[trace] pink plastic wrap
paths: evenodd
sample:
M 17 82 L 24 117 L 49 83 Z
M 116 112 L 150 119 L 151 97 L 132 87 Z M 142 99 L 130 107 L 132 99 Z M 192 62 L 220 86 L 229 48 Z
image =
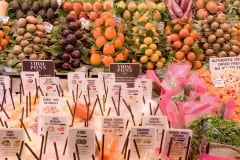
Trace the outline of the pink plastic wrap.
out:
M 191 70 L 191 66 L 189 65 L 181 65 L 174 63 L 168 66 L 168 71 L 167 73 L 172 77 L 177 80 L 182 81 L 180 80 L 185 80 L 186 78 L 189 74 Z
M 161 82 L 160 81 L 160 80 L 156 74 L 153 70 L 147 70 L 146 72 L 146 76 L 147 78 L 151 78 L 153 81 L 154 82 L 160 87 Z
M 184 102 L 179 102 L 178 105 L 179 113 L 184 125 L 186 126 L 194 120 L 200 117 L 201 116 L 208 114 L 212 115 L 213 114 L 217 114 L 219 109 L 218 104 L 215 100 L 215 99 L 216 98 L 205 95 L 197 95 L 196 93 L 197 97 L 195 97 L 192 95 L 188 101 Z M 196 100 L 197 99 L 199 100 Z
M 233 112 L 236 107 L 236 102 L 235 104 L 234 98 L 232 98 L 226 103 L 224 115 L 224 119 L 229 120 L 230 120 Z
M 208 90 L 207 89 L 203 82 L 201 81 L 196 73 L 192 73 L 187 79 L 184 83 L 183 85 L 186 86 L 192 86 L 195 92 L 204 93 Z
M 164 79 L 161 83 L 161 95 L 164 94 L 169 91 L 175 88 L 177 88 L 182 87 L 182 86 L 185 82 L 190 73 L 191 68 L 190 65 L 182 65 L 176 64 L 172 64 L 168 66 L 168 69 L 167 74 L 166 74 Z
M 203 154 L 203 152 L 200 156 L 200 160 L 234 160 L 236 159 L 228 158 L 223 158 L 219 157 L 206 154 Z
M 160 102 L 160 107 L 161 109 L 163 114 L 167 116 L 169 121 L 172 128 L 181 128 L 183 127 L 182 123 L 183 125 L 182 119 L 181 121 L 180 115 L 178 111 L 177 106 L 171 99 L 162 99 Z

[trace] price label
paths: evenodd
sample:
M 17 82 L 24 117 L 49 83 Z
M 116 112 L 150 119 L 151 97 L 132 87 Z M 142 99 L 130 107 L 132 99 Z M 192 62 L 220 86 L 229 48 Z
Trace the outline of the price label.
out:
M 9 20 L 9 17 L 5 16 L 0 16 L 0 20 L 3 21 L 3 24 L 7 24 Z
M 215 87 L 225 87 L 225 83 L 224 83 L 223 79 L 217 78 L 219 79 L 214 79 L 212 80 Z
M 84 18 L 80 18 L 80 20 L 82 27 L 88 29 L 89 25 L 90 22 L 88 20 Z
M 95 155 L 95 131 L 94 129 L 86 128 L 76 128 L 73 127 L 69 128 L 68 142 L 68 146 L 69 160 L 73 160 L 73 153 L 75 153 L 76 154 L 78 150 L 79 156 L 80 157 L 82 158 L 80 159 L 92 159 L 92 155 Z M 76 157 L 78 157 L 77 155 Z
M 110 135 L 123 136 L 125 132 L 125 119 L 121 117 L 103 117 L 102 123 L 103 121 L 102 129 L 102 133 L 106 135 Z
M 157 25 L 157 30 L 161 33 L 163 33 L 165 26 L 166 25 L 162 22 L 159 22 L 158 27 Z
M 58 6 L 60 7 L 62 3 L 62 0 L 57 0 Z
M 144 154 L 148 151 L 154 151 L 155 145 L 155 137 L 156 135 L 155 128 L 151 127 L 132 127 L 129 141 L 131 151 L 134 151 L 132 152 L 131 153 L 131 158 L 129 159 L 138 159 L 136 147 L 138 149 L 140 156 L 140 157 L 144 157 Z
M 5 97 L 7 102 L 10 102 L 11 101 L 10 96 L 10 94 L 9 89 L 11 85 L 10 82 L 10 77 L 8 76 L 0 76 L 0 102 L 2 102 L 5 92 L 6 90 L 6 94 Z
M 51 33 L 53 28 L 53 25 L 47 22 L 44 22 L 45 31 L 48 33 Z
M 42 90 L 44 95 L 51 96 L 59 96 L 59 87 L 58 89 L 59 83 L 59 77 L 40 77 L 40 87 Z
M 9 128 L 0 128 L 0 158 L 1 160 L 6 159 L 16 159 L 16 153 L 19 153 L 21 146 L 22 142 L 26 139 L 25 138 L 24 136 L 25 134 L 23 129 Z M 22 159 L 26 159 L 25 155 L 25 148 L 24 146 L 22 151 L 21 158 Z
M 37 72 L 23 72 L 25 71 L 21 72 L 21 76 L 24 90 L 26 93 L 30 92 L 34 94 L 36 93 L 36 86 L 38 86 L 39 82 L 39 73 Z
M 185 159 L 188 157 L 188 153 L 191 141 L 192 133 L 192 131 L 187 129 L 167 129 L 166 131 L 165 129 L 165 134 L 163 142 L 162 150 L 162 154 L 174 160 Z
M 122 19 L 118 17 L 114 16 L 113 18 L 115 22 L 117 27 L 121 26 L 121 23 Z
M 79 93 L 84 84 L 83 82 L 86 76 L 86 73 L 84 72 L 71 72 L 67 74 L 68 80 L 68 90 L 69 92 L 74 91 L 78 90 L 77 89 L 77 85 L 79 90 Z

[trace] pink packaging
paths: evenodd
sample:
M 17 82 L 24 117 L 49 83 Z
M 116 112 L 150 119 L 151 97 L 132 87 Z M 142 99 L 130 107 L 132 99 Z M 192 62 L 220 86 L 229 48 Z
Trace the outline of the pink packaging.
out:
M 229 120 L 230 120 L 233 112 L 236 107 L 236 104 L 233 98 L 232 98 L 226 103 L 224 115 L 224 119 Z

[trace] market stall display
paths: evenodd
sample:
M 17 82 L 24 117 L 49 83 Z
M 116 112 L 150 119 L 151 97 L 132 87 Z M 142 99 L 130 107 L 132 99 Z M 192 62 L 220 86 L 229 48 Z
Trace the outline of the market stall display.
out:
M 9 1 L 2 0 L 0 7 L 0 64 L 3 69 L 0 79 L 0 158 L 27 159 L 79 159 L 83 157 L 87 159 L 117 160 L 124 159 L 177 159 L 201 160 L 210 159 L 238 159 L 239 143 L 237 137 L 239 131 L 240 117 L 240 87 L 239 83 L 240 73 L 240 41 L 239 2 L 230 0 L 178 0 L 104 1 L 75 1 L 40 0 L 36 1 L 20 0 Z M 229 157 L 219 154 L 219 145 L 231 153 Z M 42 74 L 42 68 L 56 73 L 48 76 Z M 22 66 L 27 61 L 31 72 Z M 13 85 L 13 78 L 17 78 L 16 84 Z M 51 67 L 47 68 L 47 61 Z

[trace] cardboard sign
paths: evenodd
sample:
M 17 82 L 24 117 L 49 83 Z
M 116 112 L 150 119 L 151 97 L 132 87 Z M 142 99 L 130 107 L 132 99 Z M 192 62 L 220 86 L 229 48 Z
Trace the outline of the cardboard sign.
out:
M 24 92 L 28 93 L 29 92 L 30 92 L 34 94 L 36 93 L 36 86 L 40 85 L 39 84 L 39 73 L 37 72 L 21 72 L 21 76 L 24 90 Z
M 59 96 L 58 90 L 59 82 L 59 77 L 40 77 L 40 87 L 42 90 L 44 94 L 44 95 L 51 96 Z
M 140 157 L 144 157 L 145 153 L 149 151 L 154 151 L 155 145 L 155 141 L 156 133 L 155 128 L 151 127 L 132 127 L 129 141 L 131 151 L 131 155 L 130 159 L 138 159 L 137 151 L 135 146 L 134 141 L 136 142 L 136 145 L 139 151 Z
M 77 150 L 78 149 L 79 157 L 81 157 L 81 159 L 89 160 L 92 159 L 92 155 L 95 155 L 95 131 L 94 129 L 86 128 L 76 128 L 72 127 L 74 128 L 69 128 L 68 143 L 68 151 L 69 155 L 68 159 L 71 160 L 73 160 L 73 153 L 77 154 Z M 77 149 L 76 150 L 76 145 L 77 147 Z
M 165 134 L 162 147 L 162 154 L 165 155 L 174 160 L 185 159 L 187 158 L 192 136 L 192 131 L 188 129 L 167 129 L 166 131 L 165 129 Z
M 46 76 L 50 77 L 51 76 L 55 76 L 55 65 L 53 61 L 51 60 L 23 60 L 22 63 L 22 71 L 32 71 L 39 72 L 39 75 L 42 76 Z
M 127 83 L 127 87 L 130 88 L 134 87 L 134 83 L 135 79 L 139 76 L 140 72 L 140 64 L 126 63 L 114 63 L 110 64 L 110 72 L 115 73 L 116 82 L 122 82 Z
M 21 146 L 22 141 L 26 140 L 25 139 L 24 134 L 25 136 L 24 130 L 19 128 L 20 129 L 14 128 L 0 128 L 0 158 L 1 160 L 6 159 L 17 159 L 16 157 L 16 153 L 19 153 Z M 25 148 L 24 146 L 22 151 L 21 158 L 22 159 L 26 159 L 25 154 Z

